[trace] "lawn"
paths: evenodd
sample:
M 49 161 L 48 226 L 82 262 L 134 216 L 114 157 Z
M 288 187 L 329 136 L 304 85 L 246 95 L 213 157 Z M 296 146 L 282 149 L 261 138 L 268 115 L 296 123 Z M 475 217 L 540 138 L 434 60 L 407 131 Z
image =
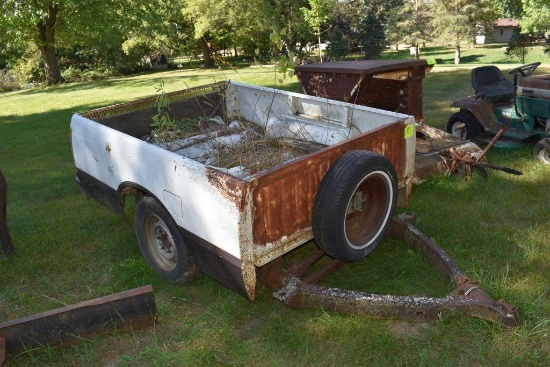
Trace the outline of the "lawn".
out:
M 161 80 L 169 91 L 227 79 L 277 87 L 274 71 L 268 67 L 252 67 L 233 70 L 171 70 L 119 78 L 0 94 L 0 166 L 8 181 L 8 225 L 16 249 L 10 258 L 0 258 L 0 322 L 148 284 L 153 284 L 159 317 L 155 327 L 93 338 L 68 347 L 42 347 L 8 357 L 7 366 L 207 366 L 219 365 L 268 366 L 381 366 L 405 365 L 550 366 L 550 215 L 550 168 L 534 160 L 530 148 L 490 151 L 490 162 L 522 170 L 522 177 L 491 170 L 487 181 L 476 175 L 470 181 L 461 176 L 435 177 L 414 188 L 409 208 L 398 211 L 417 213 L 417 226 L 445 249 L 468 275 L 479 280 L 484 289 L 496 299 L 502 298 L 519 309 L 520 325 L 511 329 L 467 317 L 446 317 L 426 324 L 337 314 L 319 310 L 292 309 L 275 300 L 267 286 L 258 285 L 256 301 L 250 302 L 204 275 L 185 285 L 169 284 L 147 267 L 139 251 L 131 219 L 120 217 L 81 195 L 76 188 L 69 138 L 69 123 L 72 113 L 152 95 Z M 366 259 L 355 263 L 326 279 L 326 284 L 379 293 L 393 294 L 445 296 L 451 289 L 423 257 L 395 239 L 387 239 Z M 479 57 L 464 65 L 437 64 L 424 81 L 424 112 L 426 123 L 443 129 L 452 111 L 450 101 L 470 93 L 469 70 L 489 57 Z M 280 88 L 299 91 L 297 80 L 288 78 Z M 491 55 L 490 60 L 504 61 L 485 47 L 470 52 Z M 550 62 L 545 58 L 542 69 L 550 73 Z M 512 68 L 515 64 L 501 64 L 503 71 Z

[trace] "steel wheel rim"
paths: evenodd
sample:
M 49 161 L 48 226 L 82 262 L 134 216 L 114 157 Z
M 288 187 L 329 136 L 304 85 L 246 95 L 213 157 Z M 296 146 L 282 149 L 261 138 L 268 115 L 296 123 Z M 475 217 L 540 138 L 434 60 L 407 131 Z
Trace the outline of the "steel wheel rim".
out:
M 145 222 L 145 234 L 147 245 L 157 264 L 165 271 L 172 271 L 176 268 L 178 259 L 177 250 L 174 240 L 165 222 L 159 217 L 155 215 L 150 215 Z
M 539 152 L 538 156 L 540 160 L 546 164 L 550 164 L 550 148 L 544 148 Z
M 390 178 L 387 173 L 380 171 L 375 171 L 364 177 L 362 181 L 357 185 L 351 196 L 346 208 L 346 214 L 344 218 L 344 234 L 347 242 L 350 247 L 357 250 L 363 249 L 370 246 L 384 228 L 389 218 L 391 210 L 393 191 Z
M 451 128 L 452 135 L 457 136 L 461 138 L 466 138 L 467 133 L 466 130 L 466 126 L 464 122 L 458 121 L 452 125 L 452 130 Z

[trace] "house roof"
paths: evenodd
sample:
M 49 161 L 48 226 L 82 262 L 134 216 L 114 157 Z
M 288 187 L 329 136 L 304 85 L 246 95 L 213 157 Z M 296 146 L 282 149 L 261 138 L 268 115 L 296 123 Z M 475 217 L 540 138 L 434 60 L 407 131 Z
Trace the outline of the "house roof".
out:
M 516 27 L 519 25 L 517 19 L 498 19 L 495 24 L 496 27 Z

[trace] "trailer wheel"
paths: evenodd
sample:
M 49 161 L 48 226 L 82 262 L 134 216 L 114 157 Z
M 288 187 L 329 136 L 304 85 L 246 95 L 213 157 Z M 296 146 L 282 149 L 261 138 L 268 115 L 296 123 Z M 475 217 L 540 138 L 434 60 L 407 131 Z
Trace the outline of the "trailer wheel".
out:
M 196 273 L 195 266 L 186 246 L 182 236 L 177 227 L 176 223 L 164 207 L 156 200 L 149 196 L 145 196 L 137 203 L 135 211 L 134 225 L 136 234 L 141 251 L 147 263 L 156 271 L 167 279 L 174 282 L 183 283 Z
M 312 229 L 314 237 L 319 247 L 329 255 L 337 259 L 350 262 L 358 260 L 366 256 L 375 249 L 384 237 L 392 218 L 395 207 L 397 192 L 397 177 L 393 166 L 390 161 L 383 156 L 369 151 L 352 151 L 343 155 L 331 166 L 322 179 L 314 201 L 312 217 Z
M 484 128 L 481 124 L 471 112 L 467 111 L 461 111 L 452 115 L 449 119 L 447 125 L 447 132 L 451 134 L 462 138 L 471 140 L 476 138 L 484 132 Z
M 541 140 L 535 145 L 535 146 L 533 150 L 533 156 L 540 161 L 545 164 L 550 164 L 550 138 L 546 138 Z

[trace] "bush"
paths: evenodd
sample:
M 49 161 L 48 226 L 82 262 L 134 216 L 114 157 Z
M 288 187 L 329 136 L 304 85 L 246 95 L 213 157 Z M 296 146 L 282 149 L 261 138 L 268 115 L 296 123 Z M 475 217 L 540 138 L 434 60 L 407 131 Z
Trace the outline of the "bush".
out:
M 69 68 L 65 69 L 62 73 L 63 78 L 68 82 L 75 82 L 96 80 L 117 74 L 109 70 L 99 70 L 89 69 L 81 70 L 77 68 L 70 66 Z
M 8 65 L 10 75 L 18 81 L 21 85 L 34 84 L 43 82 L 45 77 L 44 73 L 43 64 L 38 51 L 35 46 L 31 44 L 24 53 L 22 57 Z
M 9 70 L 5 69 L 4 70 L 0 70 L 0 93 L 5 92 L 13 91 L 16 90 L 21 89 L 21 86 L 18 80 L 12 75 L 11 74 Z

